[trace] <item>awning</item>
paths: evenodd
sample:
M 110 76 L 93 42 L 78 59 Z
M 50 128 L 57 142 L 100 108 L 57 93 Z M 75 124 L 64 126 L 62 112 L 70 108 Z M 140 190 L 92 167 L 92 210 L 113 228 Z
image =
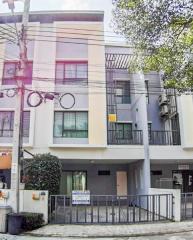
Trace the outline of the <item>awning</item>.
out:
M 12 156 L 11 152 L 0 152 L 0 170 L 11 169 L 12 157 Z
M 127 54 L 111 53 L 107 53 L 105 54 L 106 62 L 106 69 L 117 69 L 128 70 L 129 67 L 132 61 L 134 61 L 134 55 L 132 54 Z

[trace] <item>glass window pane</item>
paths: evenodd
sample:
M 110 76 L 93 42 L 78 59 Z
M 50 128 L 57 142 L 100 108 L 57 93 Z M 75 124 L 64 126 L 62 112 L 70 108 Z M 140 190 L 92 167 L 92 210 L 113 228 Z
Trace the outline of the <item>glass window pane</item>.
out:
M 16 67 L 16 63 L 5 63 L 4 68 L 4 76 L 2 77 L 7 78 L 14 78 L 15 77 Z
M 89 75 L 87 73 L 88 69 L 87 68 L 87 64 L 77 64 L 77 78 L 80 79 L 87 79 L 87 75 Z
M 80 172 L 76 171 L 78 172 L 73 172 L 73 190 L 77 190 L 84 191 L 86 190 L 86 173 L 84 172 Z
M 132 137 L 132 124 L 129 123 L 127 124 L 128 123 L 124 124 L 124 138 L 129 139 L 133 138 Z
M 76 129 L 79 130 L 87 130 L 88 128 L 88 114 L 84 112 L 80 112 L 76 113 Z
M 127 131 L 132 131 L 132 124 L 129 123 L 125 123 L 124 126 L 124 130 Z
M 10 137 L 13 136 L 13 122 L 14 112 L 0 112 L 0 136 L 6 137 Z
M 60 63 L 57 63 L 56 66 L 56 83 L 61 84 L 63 84 L 64 74 L 64 64 Z
M 16 69 L 16 65 L 18 64 L 14 63 L 5 63 L 4 65 L 3 80 L 3 84 L 8 84 L 15 85 L 16 83 L 15 79 Z
M 123 124 L 116 124 L 117 133 L 117 137 L 118 139 L 122 139 L 123 137 Z
M 23 114 L 23 136 L 25 137 L 29 137 L 30 122 L 30 112 L 29 111 L 25 111 Z
M 117 88 L 116 91 L 116 95 L 123 95 L 123 89 L 121 88 Z
M 26 74 L 27 78 L 25 82 L 27 84 L 31 84 L 32 83 L 32 79 L 33 65 L 32 63 L 27 63 L 27 65 Z
M 117 94 L 116 100 L 118 104 L 127 104 L 131 103 L 130 94 L 130 82 L 128 81 L 118 81 L 116 85 L 116 96 Z
M 54 137 L 62 137 L 63 127 L 63 122 L 62 124 L 63 118 L 63 113 L 61 112 L 55 112 L 54 123 Z
M 68 171 L 70 172 L 67 171 L 65 172 L 63 172 L 61 177 L 60 186 L 60 194 L 69 195 L 71 195 L 72 191 L 72 172 Z
M 65 78 L 68 78 L 66 79 L 71 78 L 69 79 L 74 78 L 72 79 L 76 78 L 76 64 L 65 64 Z
M 74 130 L 76 129 L 75 114 L 74 112 L 64 112 L 64 130 Z

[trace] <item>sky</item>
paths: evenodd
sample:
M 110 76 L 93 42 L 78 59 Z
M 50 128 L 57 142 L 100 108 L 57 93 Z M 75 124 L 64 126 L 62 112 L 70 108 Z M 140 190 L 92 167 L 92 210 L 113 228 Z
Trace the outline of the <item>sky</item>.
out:
M 111 24 L 112 16 L 111 11 L 112 13 L 112 0 L 31 0 L 31 5 L 30 9 L 31 11 L 52 10 L 101 10 L 105 12 L 105 20 L 104 18 L 105 26 L 105 31 L 108 31 L 113 32 L 113 30 L 110 26 Z M 5 13 L 9 12 L 9 10 L 7 4 L 3 3 L 2 4 L 3 0 L 0 0 L 0 13 Z M 23 7 L 23 0 L 17 0 L 19 1 L 15 3 L 15 12 L 19 12 L 22 11 Z M 112 35 L 112 32 L 107 34 Z

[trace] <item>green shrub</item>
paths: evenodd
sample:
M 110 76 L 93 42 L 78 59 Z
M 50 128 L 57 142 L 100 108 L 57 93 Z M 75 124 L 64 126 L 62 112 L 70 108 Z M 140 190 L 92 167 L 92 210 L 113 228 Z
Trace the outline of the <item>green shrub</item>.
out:
M 22 230 L 24 231 L 28 231 L 36 229 L 42 226 L 44 222 L 43 218 L 43 214 L 37 213 L 32 213 L 22 212 L 21 214 L 23 218 L 22 225 Z
M 59 159 L 55 156 L 48 154 L 38 154 L 40 155 L 35 155 L 33 159 L 27 169 L 24 177 L 25 179 L 25 189 L 28 190 L 48 190 L 50 195 L 52 195 L 59 194 L 60 188 L 61 169 L 61 164 Z

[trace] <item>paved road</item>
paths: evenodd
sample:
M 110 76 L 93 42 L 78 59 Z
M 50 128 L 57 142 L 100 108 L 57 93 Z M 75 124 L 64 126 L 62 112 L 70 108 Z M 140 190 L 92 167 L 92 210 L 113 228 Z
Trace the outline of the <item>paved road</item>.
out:
M 140 237 L 134 238 L 136 237 L 126 238 L 91 238 L 93 239 L 87 238 L 83 238 L 81 239 L 90 240 L 128 240 L 193 240 L 193 232 L 188 232 L 184 233 L 173 235 L 154 236 L 148 237 Z M 40 240 L 38 239 L 45 240 L 79 240 L 82 238 L 54 238 L 36 237 L 18 236 L 13 236 L 0 234 L 0 240 Z

